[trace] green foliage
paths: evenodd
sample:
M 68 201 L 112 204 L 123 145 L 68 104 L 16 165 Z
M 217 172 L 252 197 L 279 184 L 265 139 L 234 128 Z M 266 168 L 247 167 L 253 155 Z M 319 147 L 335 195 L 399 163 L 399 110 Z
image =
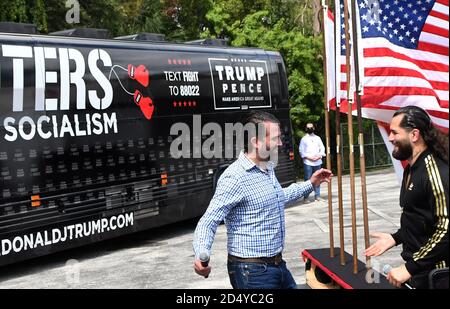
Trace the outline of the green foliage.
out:
M 47 17 L 46 8 L 43 0 L 16 0 L 12 1 L 0 1 L 0 21 L 18 22 L 25 23 L 33 23 L 37 25 L 39 31 L 47 32 Z
M 16 0 L 12 1 L 0 1 L 0 21 L 23 22 L 27 22 L 29 19 L 27 13 L 27 0 Z
M 75 24 L 69 24 L 66 20 L 66 15 L 73 7 L 70 2 L 66 5 L 66 0 L 10 0 L 0 2 L 0 21 L 7 21 L 33 23 L 37 25 L 38 29 L 41 33 L 45 33 L 78 27 L 105 28 L 109 30 L 112 36 L 124 35 L 142 32 L 152 32 L 159 33 L 164 32 L 163 21 L 164 16 L 163 5 L 163 1 L 155 0 L 129 0 L 125 1 L 115 0 L 87 0 L 79 1 L 80 13 L 80 22 Z
M 34 2 L 34 6 L 30 9 L 30 13 L 31 17 L 33 23 L 37 25 L 38 31 L 42 32 L 46 32 L 48 31 L 47 22 L 47 18 L 45 5 L 43 0 L 35 0 Z
M 171 40 L 176 41 L 186 41 L 198 39 L 202 30 L 205 26 L 206 22 L 206 14 L 211 9 L 213 4 L 211 0 L 164 0 L 164 13 L 165 11 L 164 25 L 166 32 L 166 37 Z
M 138 12 L 140 13 L 136 17 L 136 22 L 133 29 L 133 26 L 125 34 L 144 32 L 157 33 L 162 33 L 163 31 L 162 23 L 163 19 L 162 10 L 162 5 L 161 1 L 148 0 L 144 0 Z
M 127 24 L 123 22 L 126 18 L 126 11 L 123 4 L 118 4 L 118 1 L 114 0 L 86 0 L 82 1 L 79 1 L 81 9 L 80 24 L 70 25 L 73 27 L 81 27 L 104 28 L 108 29 L 113 36 L 123 33 L 123 29 Z
M 47 23 L 47 31 L 42 31 L 42 33 L 58 31 L 59 30 L 63 30 L 68 28 L 72 28 L 72 26 L 68 25 L 65 20 L 66 12 L 70 9 L 65 7 L 66 1 L 62 0 L 45 0 L 46 17 Z

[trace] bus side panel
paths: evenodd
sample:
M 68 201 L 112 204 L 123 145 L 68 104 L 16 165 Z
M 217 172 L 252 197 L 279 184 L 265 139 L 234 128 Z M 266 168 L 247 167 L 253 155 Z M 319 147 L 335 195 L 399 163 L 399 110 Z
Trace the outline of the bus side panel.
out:
M 283 135 L 287 140 L 291 139 L 289 109 L 278 107 L 279 93 L 274 86 L 279 76 L 265 53 L 245 50 L 232 53 L 217 49 L 183 48 L 141 45 L 121 43 L 100 44 L 87 40 L 49 39 L 35 38 L 36 44 L 0 37 L 0 144 L 0 162 L 2 187 L 0 191 L 0 265 L 113 237 L 202 215 L 213 193 L 213 176 L 219 167 L 231 163 L 237 157 L 239 149 L 226 156 L 223 141 L 214 144 L 221 147 L 218 158 L 205 158 L 201 146 L 212 134 L 202 129 L 209 123 L 217 124 L 223 137 L 226 123 L 237 123 L 249 109 L 263 109 L 274 113 L 281 120 Z M 280 160 L 276 171 L 281 183 L 288 184 L 294 181 L 288 143 L 280 151 Z M 171 149 L 176 139 L 184 142 L 179 147 Z M 177 158 L 179 148 L 186 151 L 184 156 Z

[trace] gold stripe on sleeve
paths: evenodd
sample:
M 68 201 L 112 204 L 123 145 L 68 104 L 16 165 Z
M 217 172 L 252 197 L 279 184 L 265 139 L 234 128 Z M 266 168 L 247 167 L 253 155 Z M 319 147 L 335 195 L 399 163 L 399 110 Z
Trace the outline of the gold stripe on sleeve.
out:
M 440 175 L 438 171 L 436 163 L 431 154 L 425 158 L 426 167 L 428 176 L 432 187 L 433 194 L 435 198 L 436 202 L 436 214 L 438 218 L 438 222 L 436 230 L 428 242 L 423 246 L 419 250 L 419 251 L 413 254 L 413 259 L 416 260 L 420 259 L 426 256 L 436 245 L 444 236 L 447 232 L 448 228 L 448 218 L 446 206 L 446 200 Z

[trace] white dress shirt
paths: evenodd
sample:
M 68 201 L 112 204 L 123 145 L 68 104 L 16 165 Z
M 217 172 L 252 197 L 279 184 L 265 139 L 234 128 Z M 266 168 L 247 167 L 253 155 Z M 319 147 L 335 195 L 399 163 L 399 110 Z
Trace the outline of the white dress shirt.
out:
M 299 147 L 299 152 L 303 160 L 304 164 L 311 166 L 317 166 L 322 164 L 322 159 L 315 161 L 310 160 L 305 157 L 319 156 L 324 157 L 326 156 L 325 152 L 325 148 L 322 141 L 320 137 L 313 133 L 311 134 L 306 134 L 301 140 Z

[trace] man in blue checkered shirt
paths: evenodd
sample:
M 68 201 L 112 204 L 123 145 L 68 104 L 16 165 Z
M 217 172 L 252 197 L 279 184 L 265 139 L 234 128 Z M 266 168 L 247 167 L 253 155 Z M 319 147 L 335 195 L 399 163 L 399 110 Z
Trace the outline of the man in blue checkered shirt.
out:
M 313 190 L 313 185 L 317 186 L 324 181 L 331 181 L 332 174 L 329 170 L 321 169 L 315 172 L 309 181 L 299 184 L 295 183 L 286 188 L 282 188 L 277 179 L 274 172 L 274 166 L 270 160 L 281 145 L 279 122 L 273 115 L 260 111 L 249 113 L 246 123 L 259 127 L 253 132 L 249 131 L 247 142 L 244 143 L 245 151 L 240 154 L 238 159 L 226 169 L 219 179 L 216 190 L 207 210 L 200 220 L 195 231 L 193 245 L 195 254 L 194 267 L 197 274 L 207 277 L 212 269 L 204 260 L 209 258 L 216 230 L 223 219 L 227 227 L 228 269 L 229 277 L 233 288 L 265 288 L 269 289 L 280 288 L 296 288 L 296 283 L 281 256 L 284 247 L 285 229 L 284 207 L 288 203 L 295 201 Z

